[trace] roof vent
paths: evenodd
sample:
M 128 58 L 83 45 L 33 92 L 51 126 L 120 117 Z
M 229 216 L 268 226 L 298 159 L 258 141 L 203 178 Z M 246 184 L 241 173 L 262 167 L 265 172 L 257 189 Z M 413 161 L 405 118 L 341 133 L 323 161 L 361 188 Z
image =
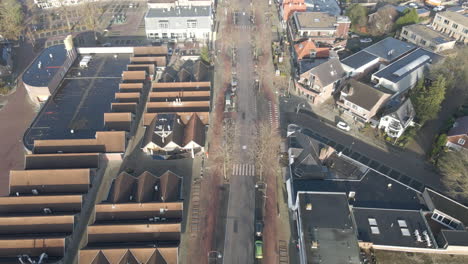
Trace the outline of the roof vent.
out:
M 307 211 L 311 211 L 312 209 L 312 203 L 307 203 L 306 205 L 306 209 Z
M 33 195 L 38 195 L 39 193 L 37 189 L 32 189 L 32 191 L 31 191 Z
M 393 55 L 394 51 L 394 49 L 390 49 L 392 50 L 389 50 L 388 55 L 389 56 Z
M 44 214 L 51 214 L 52 212 L 50 208 L 44 208 L 43 210 Z
M 42 64 L 42 63 L 43 62 L 39 61 L 37 66 L 39 70 L 40 68 L 41 70 Z

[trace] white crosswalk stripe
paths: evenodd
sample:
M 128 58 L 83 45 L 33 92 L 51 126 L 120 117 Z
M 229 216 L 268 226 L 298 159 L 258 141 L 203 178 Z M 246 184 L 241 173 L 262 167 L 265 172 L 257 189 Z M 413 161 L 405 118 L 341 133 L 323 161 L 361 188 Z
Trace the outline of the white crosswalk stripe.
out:
M 235 176 L 251 176 L 251 177 L 255 176 L 255 165 L 253 164 L 234 164 L 232 170 L 232 175 Z

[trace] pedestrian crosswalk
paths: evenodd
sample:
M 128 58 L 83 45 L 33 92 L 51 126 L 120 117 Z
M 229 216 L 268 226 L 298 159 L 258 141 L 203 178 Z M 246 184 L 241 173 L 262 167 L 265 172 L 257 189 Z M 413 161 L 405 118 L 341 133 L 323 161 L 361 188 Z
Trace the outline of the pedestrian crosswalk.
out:
M 232 175 L 235 176 L 255 176 L 255 165 L 253 164 L 234 164 L 232 170 Z
M 272 104 L 271 101 L 268 102 L 269 106 L 269 113 L 270 123 L 273 128 L 278 128 L 280 124 L 279 123 L 279 112 L 278 107 L 276 104 Z

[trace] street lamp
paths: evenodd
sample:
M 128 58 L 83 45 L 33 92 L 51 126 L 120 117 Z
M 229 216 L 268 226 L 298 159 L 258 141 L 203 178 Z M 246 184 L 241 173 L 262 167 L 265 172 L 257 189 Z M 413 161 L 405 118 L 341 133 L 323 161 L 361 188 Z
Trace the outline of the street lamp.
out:
M 221 259 L 222 258 L 222 254 L 218 251 L 209 251 L 208 254 L 208 261 L 209 263 L 211 259 L 215 259 L 216 260 L 215 264 L 216 262 L 217 264 L 217 259 Z

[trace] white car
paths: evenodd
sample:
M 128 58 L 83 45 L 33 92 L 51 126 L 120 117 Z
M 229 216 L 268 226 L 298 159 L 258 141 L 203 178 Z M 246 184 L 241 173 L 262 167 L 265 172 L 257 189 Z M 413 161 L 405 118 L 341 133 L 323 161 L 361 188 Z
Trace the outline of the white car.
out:
M 364 38 L 359 40 L 361 41 L 359 42 L 364 43 L 371 43 L 372 41 L 372 39 L 370 38 Z
M 435 7 L 434 6 L 433 11 L 437 12 L 440 11 L 441 11 L 445 9 L 445 6 L 441 6 L 443 5 Z
M 409 3 L 408 6 L 412 8 L 416 8 L 419 6 L 415 3 Z
M 336 126 L 340 129 L 348 132 L 348 130 L 349 132 L 351 128 L 350 127 L 348 124 L 342 121 L 341 121 L 339 122 L 338 122 Z

